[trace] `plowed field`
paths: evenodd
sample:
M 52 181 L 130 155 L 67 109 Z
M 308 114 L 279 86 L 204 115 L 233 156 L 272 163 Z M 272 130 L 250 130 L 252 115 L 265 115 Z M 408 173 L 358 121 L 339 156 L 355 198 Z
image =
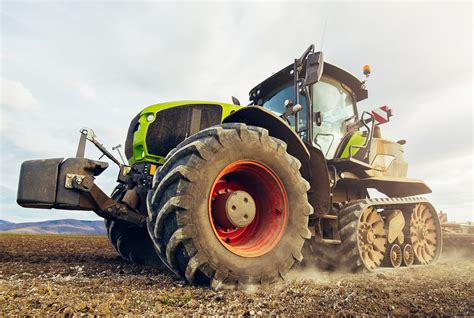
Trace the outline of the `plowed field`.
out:
M 164 314 L 175 315 L 281 315 L 285 316 L 306 315 L 344 315 L 357 314 L 382 315 L 474 315 L 474 262 L 472 258 L 449 256 L 444 256 L 434 266 L 402 268 L 396 270 L 381 270 L 375 273 L 364 274 L 328 273 L 311 270 L 293 272 L 287 282 L 271 286 L 249 288 L 245 290 L 228 290 L 216 292 L 207 288 L 188 286 L 164 268 L 141 267 L 122 261 L 111 247 L 105 237 L 38 235 L 0 235 L 0 315 L 22 315 L 85 314 L 116 315 L 121 314 L 152 315 Z

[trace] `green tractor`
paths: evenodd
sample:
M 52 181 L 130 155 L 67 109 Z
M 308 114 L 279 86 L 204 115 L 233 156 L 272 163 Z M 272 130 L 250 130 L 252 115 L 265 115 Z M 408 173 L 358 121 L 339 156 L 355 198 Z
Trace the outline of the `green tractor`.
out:
M 232 104 L 213 102 L 183 101 L 158 104 L 147 107 L 132 120 L 125 144 L 127 164 L 119 161 L 99 142 L 91 129 L 83 128 L 76 157 L 27 161 L 22 164 L 17 201 L 23 207 L 91 210 L 104 218 L 111 243 L 123 258 L 136 263 L 163 264 L 188 283 L 209 285 L 216 288 L 249 284 L 271 283 L 285 276 L 295 264 L 314 265 L 325 269 L 372 270 L 382 266 L 394 267 L 433 263 L 440 255 L 442 242 L 440 224 L 435 208 L 427 200 L 413 196 L 432 192 L 422 181 L 407 178 L 407 164 L 403 158 L 403 140 L 393 142 L 382 138 L 380 127 L 392 114 L 386 105 L 372 112 L 358 113 L 356 103 L 368 97 L 365 82 L 336 66 L 324 61 L 322 52 L 316 52 L 312 44 L 300 58 L 262 82 L 250 91 L 251 105 L 241 106 L 235 97 Z M 94 143 L 103 153 L 120 167 L 117 187 L 109 197 L 93 181 L 109 165 L 105 162 L 84 158 L 86 141 Z M 375 189 L 384 194 L 386 198 L 370 198 L 368 189 Z M 371 71 L 367 66 L 364 70 L 367 77 Z

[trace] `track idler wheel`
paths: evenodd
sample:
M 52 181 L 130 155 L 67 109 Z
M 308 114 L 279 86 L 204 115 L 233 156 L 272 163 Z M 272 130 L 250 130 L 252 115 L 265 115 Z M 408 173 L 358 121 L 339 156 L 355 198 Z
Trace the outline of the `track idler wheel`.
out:
M 403 249 L 403 265 L 408 267 L 413 265 L 415 256 L 414 252 L 413 247 L 411 244 L 406 244 Z
M 371 207 L 362 208 L 362 210 L 357 210 L 357 205 L 356 207 L 345 210 L 340 221 L 342 242 L 339 249 L 339 255 L 341 255 L 341 266 L 353 271 L 365 269 L 372 271 L 381 265 L 386 251 L 387 239 L 387 231 L 385 230 L 384 221 L 379 213 L 375 208 Z
M 387 235 L 384 226 L 384 222 L 380 214 L 373 208 L 368 208 L 361 215 L 358 228 L 358 245 L 362 260 L 365 266 L 371 271 L 380 265 L 384 257 L 385 249 L 386 251 L 385 245 L 387 242 Z
M 438 217 L 435 210 L 430 205 L 423 203 L 418 203 L 414 208 L 411 216 L 410 225 L 410 237 L 414 252 L 415 258 L 418 262 L 425 265 L 431 263 L 439 256 L 441 248 L 441 231 Z

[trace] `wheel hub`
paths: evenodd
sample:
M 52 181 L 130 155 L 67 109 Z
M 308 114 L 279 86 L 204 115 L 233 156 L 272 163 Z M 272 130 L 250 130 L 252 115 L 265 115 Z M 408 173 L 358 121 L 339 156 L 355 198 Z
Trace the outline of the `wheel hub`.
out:
M 420 241 L 424 241 L 427 234 L 427 231 L 423 225 L 419 225 L 417 229 L 417 236 Z
M 372 229 L 367 232 L 367 242 L 371 244 L 373 244 L 376 238 L 376 237 Z
M 214 211 L 220 211 L 214 213 L 217 223 L 227 228 L 232 227 L 241 228 L 246 226 L 253 222 L 256 212 L 256 205 L 254 200 L 250 194 L 242 190 L 238 190 L 234 192 L 228 192 L 218 195 L 214 202 L 212 207 Z
M 366 246 L 370 248 L 374 242 L 376 238 L 376 236 L 372 228 L 366 224 L 363 224 L 360 231 L 362 241 Z
M 288 210 L 285 190 L 281 182 L 274 172 L 264 165 L 258 162 L 245 160 L 241 160 L 230 164 L 220 172 L 210 190 L 209 199 L 209 219 L 212 229 L 223 246 L 234 254 L 244 257 L 258 257 L 271 251 L 281 239 L 285 231 L 288 220 Z

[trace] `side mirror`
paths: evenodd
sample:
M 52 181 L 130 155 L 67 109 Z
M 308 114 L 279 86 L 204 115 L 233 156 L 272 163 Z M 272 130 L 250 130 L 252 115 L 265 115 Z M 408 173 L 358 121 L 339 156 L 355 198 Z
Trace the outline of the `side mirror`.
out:
M 302 105 L 298 104 L 294 105 L 292 100 L 287 99 L 284 101 L 284 105 L 287 110 L 286 113 L 287 115 L 291 115 L 300 112 L 302 109 Z
M 320 50 L 320 52 L 313 53 L 309 55 L 306 61 L 306 71 L 304 85 L 308 86 L 317 83 L 321 78 L 323 71 L 324 62 L 323 58 L 323 54 Z
M 232 99 L 232 101 L 234 105 L 238 105 L 239 106 L 241 105 L 239 99 L 233 96 L 231 97 Z

